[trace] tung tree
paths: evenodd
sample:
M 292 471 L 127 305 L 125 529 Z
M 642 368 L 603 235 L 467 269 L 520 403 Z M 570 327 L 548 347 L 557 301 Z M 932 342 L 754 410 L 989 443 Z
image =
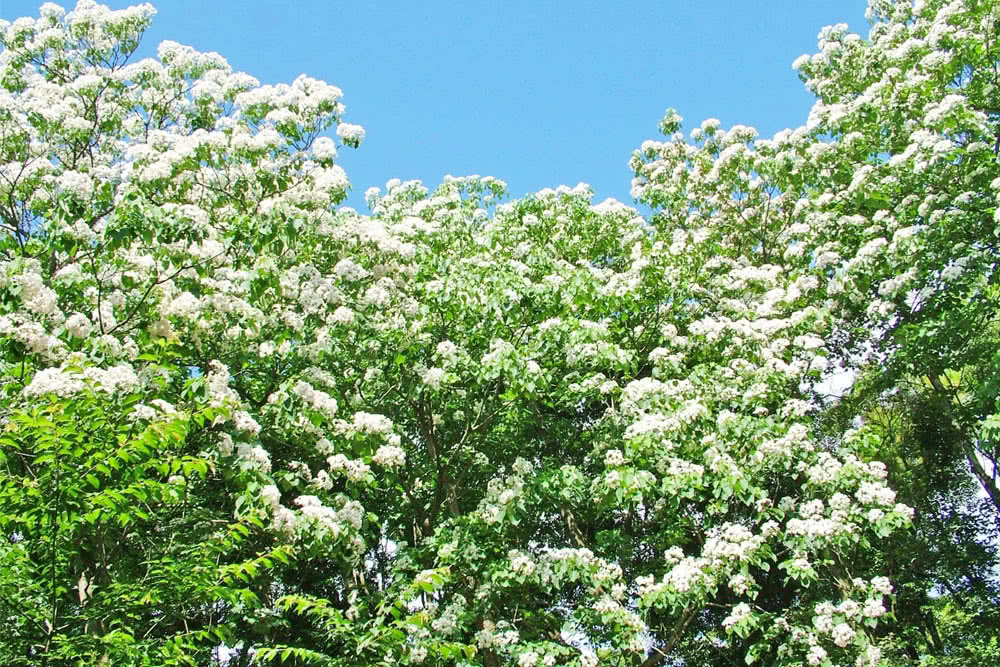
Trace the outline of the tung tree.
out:
M 893 584 L 877 569 L 880 541 L 914 516 L 886 484 L 887 468 L 869 457 L 881 434 L 866 424 L 831 436 L 815 429 L 816 386 L 830 367 L 869 346 L 896 368 L 908 354 L 932 356 L 929 348 L 906 348 L 907 331 L 993 287 L 996 150 L 982 140 L 996 121 L 987 74 L 992 7 L 871 5 L 875 24 L 868 42 L 835 27 L 821 33 L 823 53 L 798 64 L 820 100 L 806 126 L 762 141 L 751 128 L 706 121 L 687 138 L 674 111 L 661 121 L 665 140 L 644 142 L 632 157 L 633 194 L 653 215 L 612 200 L 595 204 L 587 186 L 560 187 L 508 202 L 504 183 L 494 178 L 448 178 L 435 189 L 396 180 L 368 192 L 369 216 L 340 205 L 350 184 L 336 161 L 338 149 L 359 146 L 365 131 L 345 122 L 340 89 L 304 76 L 289 85 L 262 86 L 215 55 L 164 42 L 156 58 L 130 62 L 154 11 L 147 5 L 117 12 L 83 0 L 70 13 L 46 3 L 40 17 L 2 26 L 0 131 L 0 370 L 3 374 L 0 611 L 11 630 L 7 664 L 296 661 L 324 664 L 642 665 L 675 664 L 879 664 L 878 628 L 891 607 Z M 948 64 L 958 81 L 930 75 L 910 91 L 908 72 Z M 922 374 L 977 362 L 965 352 L 924 364 Z M 927 97 L 922 120 L 907 118 L 902 93 Z M 926 58 L 924 30 L 947 55 Z

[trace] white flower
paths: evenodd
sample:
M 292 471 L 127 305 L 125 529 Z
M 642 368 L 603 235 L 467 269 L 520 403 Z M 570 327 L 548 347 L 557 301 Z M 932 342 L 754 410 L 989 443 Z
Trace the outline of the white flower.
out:
M 893 587 L 888 578 L 880 576 L 872 579 L 871 582 L 872 587 L 877 591 L 885 595 L 891 594 L 893 590 Z
M 827 652 L 821 647 L 815 644 L 810 646 L 807 656 L 807 660 L 808 664 L 813 666 L 820 665 L 827 656 Z
M 65 325 L 70 334 L 77 338 L 84 339 L 90 334 L 92 324 L 87 317 L 80 313 L 74 313 L 66 319 Z
M 150 406 L 141 403 L 136 405 L 130 415 L 130 419 L 138 421 L 139 420 L 149 421 L 155 419 L 158 415 L 157 411 Z
M 244 460 L 252 467 L 266 473 L 270 472 L 271 468 L 271 461 L 269 453 L 259 445 L 252 448 L 248 445 L 241 443 L 237 448 L 237 455 L 240 459 Z
M 349 308 L 345 306 L 339 306 L 331 316 L 332 322 L 339 324 L 351 324 L 355 318 L 355 313 Z
M 372 459 L 372 462 L 385 467 L 395 467 L 402 466 L 405 462 L 405 452 L 400 447 L 389 445 L 381 445 L 378 449 Z
M 533 667 L 538 661 L 539 655 L 533 651 L 526 651 L 521 653 L 518 659 L 518 667 Z
M 441 368 L 427 368 L 421 374 L 422 381 L 432 389 L 436 390 L 440 388 L 445 377 L 445 370 Z
M 382 415 L 364 412 L 356 412 L 353 417 L 353 425 L 356 430 L 363 433 L 387 435 L 392 432 L 392 421 L 388 418 Z
M 345 144 L 353 147 L 357 147 L 364 140 L 366 133 L 363 127 L 359 125 L 344 123 L 340 123 L 337 128 L 337 135 Z
M 315 157 L 321 159 L 331 159 L 337 156 L 336 146 L 334 141 L 328 137 L 319 137 L 312 143 L 312 152 Z
M 866 649 L 864 653 L 857 658 L 855 663 L 857 667 L 876 667 L 879 665 L 881 657 L 881 649 L 878 647 L 869 645 Z
M 260 425 L 248 412 L 240 410 L 235 412 L 233 416 L 237 428 L 250 434 L 255 435 L 259 433 L 261 429 Z
M 831 633 L 834 643 L 839 647 L 844 648 L 850 644 L 856 635 L 856 632 L 846 623 L 840 623 L 834 627 Z
M 511 550 L 508 554 L 511 570 L 517 574 L 524 576 L 529 576 L 536 570 L 536 565 L 530 556 L 521 553 L 515 550 Z
M 703 564 L 701 561 L 691 558 L 685 558 L 678 563 L 666 574 L 663 582 L 675 590 L 682 593 L 690 590 L 692 586 L 701 581 L 706 576 L 701 568 Z
M 853 618 L 858 615 L 861 609 L 860 605 L 855 601 L 851 599 L 846 599 L 838 606 L 837 610 L 848 618 Z
M 356 281 L 361 280 L 368 276 L 368 271 L 354 261 L 350 258 L 342 258 L 334 267 L 334 272 L 342 279 L 348 281 Z
M 737 574 L 730 578 L 728 584 L 731 590 L 737 595 L 741 595 L 747 592 L 754 581 L 753 578 L 743 574 Z
M 61 397 L 68 397 L 83 390 L 84 384 L 80 376 L 54 368 L 49 368 L 37 372 L 22 393 L 27 397 L 36 397 L 51 393 Z
M 356 482 L 364 481 L 370 473 L 370 467 L 362 461 L 349 459 L 342 454 L 337 454 L 327 458 L 327 464 L 332 471 L 343 472 L 347 477 L 349 481 Z
M 262 498 L 272 509 L 276 509 L 280 502 L 280 497 L 281 495 L 278 487 L 272 484 L 273 485 L 267 485 L 262 488 L 260 493 Z
M 611 449 L 606 452 L 605 457 L 605 465 L 612 466 L 624 465 L 625 460 L 621 451 L 617 449 Z
M 869 598 L 866 601 L 862 610 L 862 614 L 866 617 L 872 618 L 876 618 L 880 617 L 886 613 L 885 608 L 881 599 Z
M 512 470 L 517 476 L 525 477 L 531 474 L 533 470 L 533 464 L 522 457 L 518 457 L 512 465 Z
M 193 317 L 199 313 L 201 308 L 201 304 L 197 297 L 188 292 L 183 292 L 175 298 L 163 309 L 163 314 L 181 317 Z
M 722 624 L 724 628 L 728 629 L 741 622 L 751 615 L 751 607 L 746 603 L 739 603 L 733 608 L 731 613 L 723 620 Z

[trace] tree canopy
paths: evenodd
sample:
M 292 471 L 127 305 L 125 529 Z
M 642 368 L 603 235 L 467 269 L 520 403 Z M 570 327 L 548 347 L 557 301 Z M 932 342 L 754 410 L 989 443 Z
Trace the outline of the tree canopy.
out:
M 597 203 L 583 183 L 512 199 L 496 177 L 448 178 L 436 188 L 395 180 L 367 192 L 368 215 L 341 205 L 350 186 L 337 152 L 362 146 L 365 130 L 347 122 L 340 89 L 304 75 L 287 85 L 262 85 L 215 54 L 164 41 L 154 58 L 132 59 L 156 11 L 149 4 L 116 11 L 82 0 L 70 12 L 46 2 L 38 16 L 0 25 L 0 571 L 1 663 L 11 665 L 411 664 L 506 665 L 993 665 L 1000 654 L 997 567 L 1000 364 L 997 341 L 1000 168 L 1000 3 L 871 0 L 867 39 L 837 26 L 822 29 L 818 52 L 794 64 L 817 101 L 804 125 L 762 140 L 752 128 L 705 121 L 685 135 L 673 109 L 631 156 L 632 195 L 649 213 L 613 200 Z M 828 380 L 855 377 L 849 395 L 826 396 Z

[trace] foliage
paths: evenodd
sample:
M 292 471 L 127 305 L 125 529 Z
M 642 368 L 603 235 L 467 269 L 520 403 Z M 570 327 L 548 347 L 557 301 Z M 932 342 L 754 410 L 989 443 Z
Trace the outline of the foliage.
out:
M 93 659 L 109 664 L 188 664 L 234 634 L 224 604 L 259 607 L 255 592 L 229 573 L 248 566 L 243 561 L 220 567 L 236 555 L 254 521 L 231 521 L 221 500 L 213 462 L 202 456 L 185 454 L 185 442 L 195 437 L 192 426 L 209 423 L 219 412 L 208 407 L 192 415 L 174 411 L 158 412 L 152 420 L 135 418 L 142 406 L 137 395 L 109 398 L 107 386 L 94 385 L 75 394 L 72 402 L 50 395 L 11 414 L 1 439 L 5 471 L 0 477 L 0 496 L 4 508 L 0 521 L 6 538 L 1 558 L 5 568 L 0 597 L 6 626 L 4 664 L 34 664 Z
M 336 151 L 361 144 L 365 131 L 345 122 L 340 89 L 304 76 L 289 85 L 263 86 L 216 56 L 165 41 L 155 59 L 129 62 L 154 12 L 148 5 L 115 12 L 83 0 L 70 13 L 46 3 L 39 17 L 3 26 L 1 63 L 0 370 L 4 376 L 0 592 L 13 641 L 0 652 L 7 664 L 245 664 L 255 661 L 313 664 L 643 665 L 673 664 L 872 665 L 915 651 L 944 665 L 945 653 L 909 637 L 914 592 L 958 654 L 987 659 L 996 642 L 963 629 L 989 615 L 988 592 L 930 598 L 931 586 L 957 581 L 963 568 L 989 577 L 991 543 L 968 539 L 918 573 L 905 572 L 893 547 L 932 548 L 905 530 L 940 524 L 938 537 L 987 522 L 948 509 L 971 507 L 970 488 L 955 464 L 963 458 L 990 494 L 998 400 L 993 343 L 999 146 L 994 3 L 872 2 L 868 41 L 835 26 L 821 32 L 820 53 L 796 63 L 818 101 L 806 126 L 763 140 L 750 128 L 707 121 L 686 137 L 673 110 L 660 123 L 666 140 L 644 142 L 632 157 L 633 194 L 652 214 L 566 186 L 507 202 L 505 184 L 493 178 L 448 178 L 435 190 L 396 180 L 367 192 L 370 216 L 339 206 L 349 186 Z M 884 382 L 825 413 L 817 387 L 840 364 L 862 369 L 873 362 L 885 369 Z M 905 438 L 880 425 L 872 408 L 913 377 L 927 384 L 906 396 Z M 916 448 L 916 473 L 899 473 Z
M 987 649 L 980 660 L 975 656 L 978 644 L 997 634 L 996 617 L 988 612 L 1000 602 L 1000 583 L 997 579 L 999 527 L 996 515 L 969 469 L 958 432 L 928 382 L 903 382 L 892 393 L 874 391 L 883 381 L 880 374 L 858 380 L 850 394 L 824 416 L 833 432 L 845 427 L 835 422 L 863 413 L 866 426 L 876 432 L 878 450 L 865 453 L 869 457 L 877 457 L 887 463 L 889 483 L 915 511 L 914 531 L 897 533 L 888 538 L 870 566 L 888 574 L 899 590 L 894 605 L 895 624 L 880 630 L 892 664 L 909 664 L 920 656 L 929 662 L 955 660 L 957 664 L 991 664 Z

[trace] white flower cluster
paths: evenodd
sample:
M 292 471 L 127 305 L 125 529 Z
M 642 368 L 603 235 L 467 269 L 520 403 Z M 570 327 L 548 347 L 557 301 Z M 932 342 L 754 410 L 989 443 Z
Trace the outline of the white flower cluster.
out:
M 723 627 L 729 631 L 732 627 L 742 623 L 751 616 L 751 609 L 749 604 L 741 602 L 734 606 L 731 612 L 722 622 Z
M 126 364 L 121 364 L 105 369 L 94 367 L 87 367 L 77 371 L 71 363 L 59 368 L 49 368 L 38 371 L 24 389 L 23 393 L 25 397 L 35 397 L 51 394 L 62 397 L 68 397 L 80 392 L 88 387 L 97 392 L 102 392 L 110 395 L 131 393 L 141 388 L 141 382 L 132 367 Z
M 422 382 L 428 386 L 431 390 L 439 390 L 446 377 L 446 371 L 441 368 L 436 368 L 435 367 L 423 369 L 420 373 Z
M 520 552 L 516 550 L 512 550 L 508 555 L 511 571 L 518 575 L 527 577 L 532 575 L 536 568 L 536 564 L 530 555 Z
M 705 583 L 709 580 L 705 570 L 709 563 L 706 559 L 700 558 L 685 557 L 664 575 L 663 584 L 676 591 L 683 593 L 691 590 L 694 586 Z
M 325 534 L 337 537 L 343 534 L 350 528 L 357 530 L 361 527 L 364 514 L 363 508 L 355 501 L 346 501 L 339 511 L 324 504 L 317 496 L 309 495 L 298 496 L 294 503 L 300 507 L 299 514 L 301 518 L 297 519 L 274 501 L 274 490 L 269 492 L 269 501 L 276 509 L 274 515 L 274 523 L 280 525 L 283 531 L 300 529 L 311 526 Z
M 337 128 L 337 135 L 347 144 L 356 147 L 364 140 L 366 132 L 363 127 L 354 124 L 340 123 Z
M 168 402 L 161 399 L 153 399 L 148 406 L 144 403 L 137 403 L 128 417 L 135 421 L 145 421 L 162 420 L 178 414 L 176 408 Z
M 760 548 L 764 542 L 763 536 L 753 534 L 747 527 L 734 523 L 727 523 L 712 530 L 705 541 L 702 551 L 703 556 L 715 567 L 720 567 L 728 560 L 745 561 L 751 558 L 756 550 Z
M 236 448 L 236 457 L 250 468 L 255 469 L 262 473 L 266 474 L 271 471 L 271 458 L 269 453 L 260 445 L 252 446 L 246 443 L 239 443 Z
M 755 583 L 753 577 L 742 573 L 740 573 L 730 578 L 728 585 L 731 590 L 737 595 L 742 595 L 747 593 Z
M 405 462 L 406 456 L 405 452 L 401 447 L 390 445 L 382 445 L 376 451 L 371 461 L 378 465 L 389 468 L 402 466 Z
M 383 415 L 370 413 L 359 411 L 354 414 L 353 419 L 353 427 L 357 432 L 369 434 L 388 436 L 392 434 L 393 425 L 391 420 Z
M 625 464 L 625 460 L 621 451 L 617 449 L 611 449 L 606 452 L 604 462 L 606 466 L 620 466 Z
M 325 416 L 329 418 L 333 418 L 337 411 L 338 407 L 337 402 L 326 392 L 316 389 L 308 383 L 299 379 L 292 388 L 292 392 L 306 403 Z
M 331 471 L 341 473 L 345 475 L 349 481 L 357 483 L 365 481 L 369 478 L 371 471 L 370 467 L 361 460 L 349 459 L 344 454 L 338 453 L 327 458 L 327 463 Z
M 494 524 L 501 520 L 504 512 L 524 493 L 524 478 L 516 474 L 505 477 L 494 477 L 488 483 L 485 497 L 481 500 L 476 515 L 487 524 Z
M 334 267 L 334 272 L 343 280 L 351 282 L 361 281 L 370 274 L 365 269 L 350 258 L 342 258 Z
M 476 633 L 476 640 L 477 644 L 480 649 L 502 649 L 517 644 L 520 640 L 519 632 L 507 621 L 494 622 L 487 619 L 483 621 L 481 630 Z

